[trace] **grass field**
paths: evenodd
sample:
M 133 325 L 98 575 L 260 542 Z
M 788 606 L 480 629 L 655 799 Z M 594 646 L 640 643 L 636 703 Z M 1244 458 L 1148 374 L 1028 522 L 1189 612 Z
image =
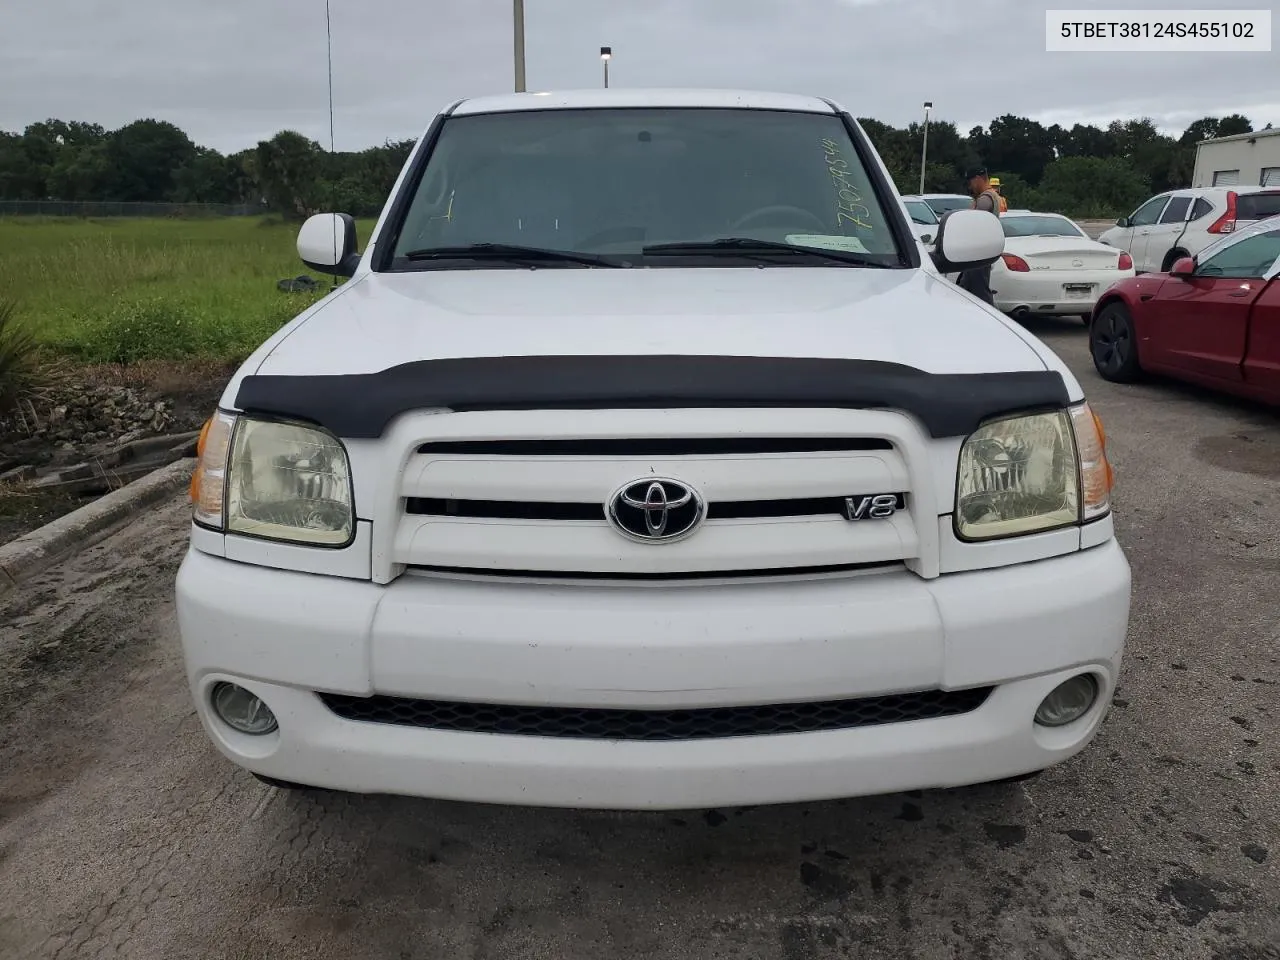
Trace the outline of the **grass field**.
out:
M 41 343 L 56 353 L 87 363 L 132 363 L 145 360 L 240 360 L 317 297 L 276 290 L 277 280 L 309 272 L 296 257 L 296 225 L 255 218 L 192 220 L 0 218 L 0 300 L 16 300 L 19 316 Z M 372 221 L 359 224 L 362 245 L 372 228 Z M 329 277 L 312 274 L 328 288 Z

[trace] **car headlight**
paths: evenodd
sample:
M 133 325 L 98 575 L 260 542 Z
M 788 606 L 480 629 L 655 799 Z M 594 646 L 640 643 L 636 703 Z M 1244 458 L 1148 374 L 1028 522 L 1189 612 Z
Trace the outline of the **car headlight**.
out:
M 1047 531 L 1099 518 L 1108 512 L 1112 473 L 1105 454 L 1105 439 L 1100 422 L 1086 402 L 1065 410 L 1009 417 L 985 424 L 965 441 L 960 454 L 954 521 L 957 534 L 962 540 L 985 540 Z
M 349 463 L 344 446 L 328 432 L 305 424 L 240 417 L 221 411 L 206 424 L 198 445 L 199 461 L 191 490 L 196 523 L 227 532 L 274 540 L 335 547 L 349 545 L 355 526 Z

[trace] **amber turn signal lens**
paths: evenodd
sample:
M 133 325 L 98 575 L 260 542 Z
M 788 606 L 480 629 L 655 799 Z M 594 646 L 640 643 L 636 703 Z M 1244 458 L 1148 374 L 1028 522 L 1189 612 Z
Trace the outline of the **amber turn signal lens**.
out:
M 209 418 L 203 424 L 196 443 L 196 451 L 197 463 L 189 484 L 189 498 L 193 504 L 199 502 L 200 490 L 200 480 L 201 474 L 200 465 L 206 445 L 209 432 L 213 423 L 213 418 Z
M 199 456 L 196 469 L 190 487 L 196 521 L 204 525 L 221 529 L 224 524 L 224 504 L 227 464 L 236 419 L 235 415 L 219 412 L 206 423 L 197 444 Z
M 1082 496 L 1081 511 L 1082 522 L 1104 516 L 1110 509 L 1109 495 L 1114 485 L 1114 475 L 1105 453 L 1105 434 L 1101 421 L 1086 402 L 1071 408 L 1073 428 L 1078 452 Z

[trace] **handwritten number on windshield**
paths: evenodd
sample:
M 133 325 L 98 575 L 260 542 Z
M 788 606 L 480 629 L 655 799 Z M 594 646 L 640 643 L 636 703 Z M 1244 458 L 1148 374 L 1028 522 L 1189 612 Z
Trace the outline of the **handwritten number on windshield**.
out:
M 847 180 L 848 163 L 840 154 L 839 145 L 830 139 L 824 139 L 822 143 L 829 172 L 837 192 L 837 226 L 842 225 L 846 222 L 851 223 L 856 227 L 868 230 L 874 229 L 866 218 L 870 218 L 870 209 L 862 203 L 862 199 L 856 188 Z

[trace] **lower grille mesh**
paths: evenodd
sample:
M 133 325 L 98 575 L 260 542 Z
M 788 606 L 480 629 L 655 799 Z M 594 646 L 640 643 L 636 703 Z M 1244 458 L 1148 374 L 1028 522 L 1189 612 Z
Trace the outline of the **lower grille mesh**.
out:
M 361 697 L 320 693 L 321 699 L 333 713 L 347 720 L 461 732 L 577 739 L 637 741 L 676 741 L 838 730 L 952 716 L 969 712 L 982 705 L 994 688 L 986 687 L 947 692 L 937 690 L 864 698 L 816 702 L 667 710 L 610 709 L 464 703 L 383 696 Z

